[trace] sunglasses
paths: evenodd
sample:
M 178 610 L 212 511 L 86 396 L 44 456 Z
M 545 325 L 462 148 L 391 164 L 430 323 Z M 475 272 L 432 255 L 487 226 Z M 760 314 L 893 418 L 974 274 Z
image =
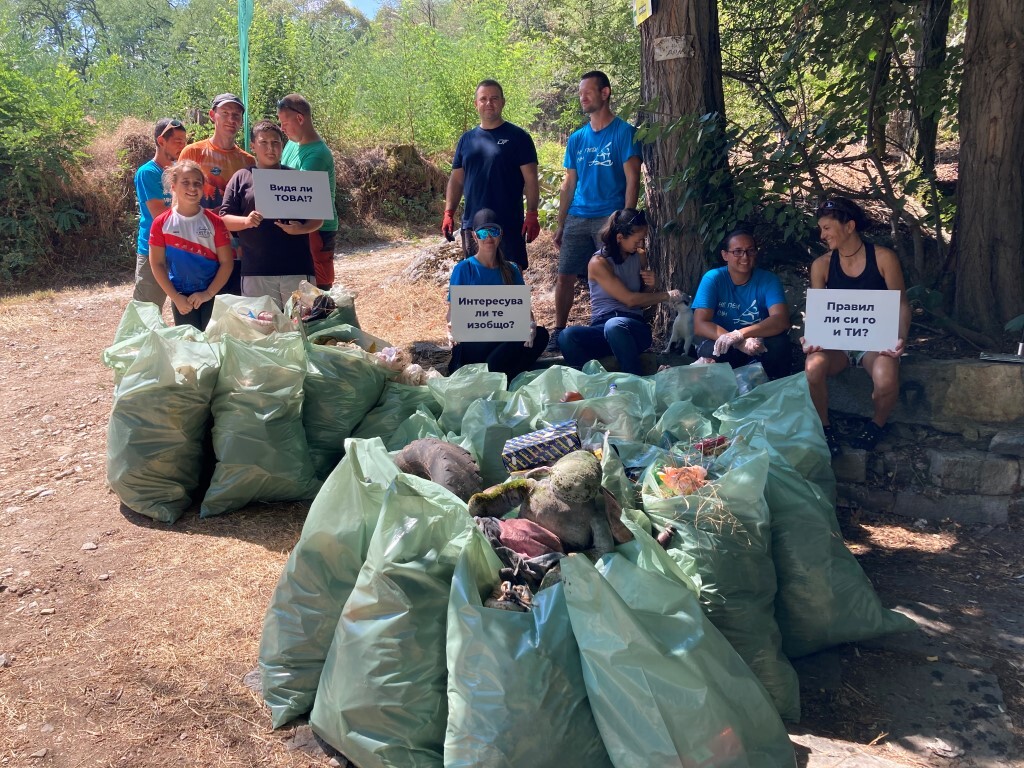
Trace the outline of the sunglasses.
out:
M 487 227 L 478 229 L 475 230 L 475 234 L 479 239 L 484 240 L 491 237 L 496 238 L 501 237 L 502 233 L 502 228 L 497 225 Z
M 304 116 L 306 115 L 306 112 L 293 106 L 282 99 L 277 101 L 276 106 L 277 111 L 288 110 Z
M 184 129 L 184 125 L 181 120 L 173 119 L 168 122 L 168 123 L 163 130 L 159 135 L 159 137 L 165 136 L 170 132 L 177 129 Z

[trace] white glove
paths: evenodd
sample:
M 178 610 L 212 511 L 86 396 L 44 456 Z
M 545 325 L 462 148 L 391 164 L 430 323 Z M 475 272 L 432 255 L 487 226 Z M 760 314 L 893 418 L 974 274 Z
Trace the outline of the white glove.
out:
M 731 347 L 744 341 L 741 331 L 738 330 L 723 334 L 714 342 L 713 355 L 717 357 L 724 355 Z
M 675 304 L 682 302 L 683 295 L 681 291 L 677 289 L 672 289 L 667 292 L 668 296 L 666 303 Z
M 528 340 L 524 342 L 524 347 L 532 348 L 535 340 L 537 327 L 535 321 L 531 319 L 530 326 L 530 330 Z
M 454 339 L 452 335 L 452 327 L 450 321 L 447 325 L 447 332 L 446 336 L 447 342 L 449 347 L 453 347 L 457 343 Z
M 741 351 L 750 356 L 756 356 L 764 353 L 767 350 L 761 338 L 745 338 L 743 342 L 739 347 Z

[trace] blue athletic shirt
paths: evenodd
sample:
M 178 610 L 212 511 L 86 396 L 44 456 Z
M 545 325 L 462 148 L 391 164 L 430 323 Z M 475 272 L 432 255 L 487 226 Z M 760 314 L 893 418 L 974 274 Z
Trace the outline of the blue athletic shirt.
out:
M 134 182 L 140 214 L 137 238 L 137 254 L 148 255 L 149 251 L 149 237 L 154 217 L 148 209 L 146 203 L 151 200 L 162 199 L 168 208 L 172 202 L 170 192 L 164 192 L 162 181 L 163 169 L 151 158 L 139 168 L 134 177 Z
M 164 247 L 169 279 L 177 291 L 185 296 L 206 290 L 215 277 L 219 267 L 218 247 L 230 245 L 230 236 L 220 216 L 206 209 L 193 216 L 182 216 L 174 207 L 155 217 L 150 236 L 150 244 Z
M 458 141 L 452 164 L 453 169 L 463 169 L 465 203 L 462 221 L 462 228 L 469 228 L 476 211 L 490 207 L 495 213 L 499 224 L 504 228 L 518 232 L 522 227 L 524 216 L 524 181 L 521 166 L 538 162 L 537 152 L 532 138 L 524 129 L 505 121 L 495 129 L 485 129 L 479 126 L 464 133 Z
M 595 133 L 588 122 L 570 136 L 566 148 L 564 168 L 576 170 L 577 185 L 567 214 L 583 218 L 604 218 L 625 206 L 626 181 L 624 163 L 632 157 L 641 155 L 641 146 L 633 139 L 637 129 L 616 116 L 610 124 Z
M 732 331 L 760 322 L 769 316 L 768 309 L 774 305 L 785 303 L 786 299 L 781 283 L 775 274 L 755 267 L 747 284 L 736 286 L 728 274 L 728 267 L 724 266 L 709 271 L 703 276 L 692 304 L 693 309 L 714 309 L 713 321 L 728 331 Z
M 450 280 L 450 286 L 498 286 L 505 285 L 499 268 L 489 268 L 480 263 L 475 256 L 466 258 L 454 267 Z M 510 262 L 513 274 L 513 285 L 524 285 L 525 283 L 521 272 L 516 264 Z

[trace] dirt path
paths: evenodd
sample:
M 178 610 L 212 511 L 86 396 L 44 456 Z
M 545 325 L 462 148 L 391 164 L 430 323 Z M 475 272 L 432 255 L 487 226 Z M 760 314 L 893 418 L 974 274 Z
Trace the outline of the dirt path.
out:
M 0 432 L 5 438 L 0 449 L 0 766 L 325 766 L 328 759 L 289 749 L 288 733 L 273 732 L 260 699 L 241 682 L 255 664 L 264 611 L 288 552 L 299 535 L 306 507 L 299 504 L 262 505 L 202 522 L 193 509 L 172 528 L 123 511 L 105 483 L 106 427 L 112 399 L 112 375 L 99 361 L 131 292 L 127 284 L 90 291 L 69 291 L 2 302 L 0 316 L 5 332 L 0 347 Z M 360 315 L 368 331 L 402 344 L 439 337 L 443 288 L 386 281 L 414 256 L 416 244 L 370 250 L 339 260 L 339 276 L 358 290 Z M 820 723 L 853 723 L 840 735 L 869 740 L 885 728 L 883 723 L 857 721 L 856 711 L 875 712 L 856 701 L 821 703 Z M 923 601 L 940 599 L 929 585 L 907 588 L 899 579 L 901 564 L 874 557 L 885 591 Z M 951 553 L 958 547 L 984 560 L 983 546 L 953 536 L 942 548 Z M 884 547 L 886 525 L 870 529 L 873 551 Z M 1021 695 L 1007 699 L 1019 725 Z M 1007 656 L 999 654 L 998 661 L 1016 686 Z M 1001 599 L 1007 607 L 1013 594 L 1004 589 Z M 964 560 L 950 557 L 949 567 L 960 567 Z M 1019 544 L 1010 559 L 1019 565 Z

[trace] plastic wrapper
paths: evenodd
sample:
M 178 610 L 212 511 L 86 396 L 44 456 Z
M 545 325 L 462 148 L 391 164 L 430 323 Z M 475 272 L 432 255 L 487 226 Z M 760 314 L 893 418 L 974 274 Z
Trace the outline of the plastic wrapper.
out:
M 275 332 L 288 332 L 293 330 L 293 324 L 269 296 L 255 297 L 245 297 L 226 294 L 214 296 L 214 303 L 209 324 L 206 329 L 206 335 L 212 341 L 220 341 L 225 335 L 239 340 L 253 341 L 265 338 Z

